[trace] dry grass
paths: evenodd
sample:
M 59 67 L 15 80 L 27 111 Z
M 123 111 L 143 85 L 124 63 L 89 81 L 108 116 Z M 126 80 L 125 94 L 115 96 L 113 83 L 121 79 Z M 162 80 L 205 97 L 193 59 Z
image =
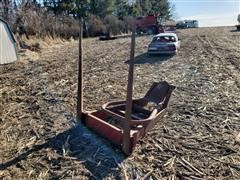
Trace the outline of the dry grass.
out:
M 44 179 L 48 178 L 109 179 L 135 179 L 139 178 L 148 179 L 240 179 L 240 145 L 239 141 L 240 117 L 240 81 L 239 77 L 240 41 L 240 32 L 231 32 L 231 28 L 200 28 L 179 31 L 179 35 L 182 39 L 180 53 L 173 57 L 164 57 L 156 56 L 150 57 L 144 54 L 151 37 L 137 37 L 134 93 L 134 97 L 141 97 L 146 92 L 153 81 L 166 80 L 178 87 L 173 94 L 168 112 L 158 123 L 145 139 L 141 140 L 132 155 L 127 158 L 121 155 L 116 149 L 81 126 L 75 123 L 74 116 L 76 105 L 76 95 L 78 46 L 76 42 L 63 43 L 58 46 L 49 46 L 40 52 L 38 60 L 25 60 L 12 64 L 0 66 L 1 97 L 0 142 L 0 171 L 0 177 L 18 179 L 25 178 Z M 111 41 L 102 42 L 95 39 L 84 39 L 84 103 L 87 110 L 98 108 L 106 101 L 125 98 L 126 94 L 126 83 L 128 66 L 125 62 L 129 57 L 130 38 L 124 38 Z

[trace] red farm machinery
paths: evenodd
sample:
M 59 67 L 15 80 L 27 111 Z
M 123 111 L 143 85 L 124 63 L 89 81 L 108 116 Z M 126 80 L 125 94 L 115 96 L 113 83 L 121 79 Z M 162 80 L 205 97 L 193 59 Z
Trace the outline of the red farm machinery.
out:
M 167 20 L 159 15 L 160 14 L 150 14 L 152 15 L 148 15 L 139 17 L 136 18 L 136 30 L 137 34 L 145 33 L 148 34 L 156 34 L 165 32 L 165 30 L 169 30 L 172 31 L 176 29 L 176 23 L 173 22 L 175 21 L 171 21 Z
M 134 64 L 135 42 L 135 35 L 136 31 L 135 24 L 134 22 L 131 43 L 131 49 L 129 65 L 127 88 L 127 96 L 125 100 L 110 102 L 105 103 L 100 110 L 88 111 L 84 111 L 83 100 L 83 72 L 82 39 L 82 27 L 80 31 L 79 46 L 79 66 L 78 77 L 77 110 L 77 118 L 82 124 L 86 126 L 112 143 L 118 147 L 127 155 L 131 154 L 137 142 L 145 136 L 147 131 L 160 119 L 166 111 L 172 92 L 175 88 L 175 86 L 169 84 L 165 81 L 159 82 L 154 82 L 144 97 L 136 99 L 132 99 L 133 93 L 133 86 Z M 108 121 L 109 118 L 113 119 L 117 123 L 112 123 Z M 154 106 L 149 109 L 147 104 L 154 104 Z

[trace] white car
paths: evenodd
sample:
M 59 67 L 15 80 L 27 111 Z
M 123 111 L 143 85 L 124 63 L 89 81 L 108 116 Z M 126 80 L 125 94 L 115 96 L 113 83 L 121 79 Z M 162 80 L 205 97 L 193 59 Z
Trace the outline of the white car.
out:
M 180 41 L 175 33 L 161 33 L 155 36 L 154 36 L 151 42 L 148 47 L 148 53 L 151 54 L 176 54 L 178 50 L 180 47 Z

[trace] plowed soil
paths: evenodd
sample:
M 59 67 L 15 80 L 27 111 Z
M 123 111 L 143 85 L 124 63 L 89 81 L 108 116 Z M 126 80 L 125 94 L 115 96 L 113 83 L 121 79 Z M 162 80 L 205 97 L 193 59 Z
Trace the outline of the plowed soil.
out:
M 78 47 L 77 42 L 71 42 L 60 45 L 42 49 L 37 59 L 30 56 L 12 64 L 0 65 L 0 168 L 0 178 L 7 179 L 130 179 L 240 179 L 240 32 L 235 32 L 233 27 L 221 27 L 217 28 L 203 28 L 182 30 L 177 32 L 181 40 L 181 48 L 178 54 L 174 56 L 148 56 L 146 52 L 148 43 L 152 40 L 150 36 L 136 38 L 136 48 L 134 92 L 134 97 L 142 97 L 153 82 L 165 80 L 177 87 L 173 93 L 170 102 L 168 112 L 138 144 L 131 157 L 126 157 L 106 141 L 93 133 L 75 121 L 77 81 L 77 69 Z M 130 48 L 130 38 L 121 38 L 113 41 L 98 41 L 98 39 L 87 39 L 83 40 L 84 52 L 84 109 L 89 110 L 99 109 L 106 101 L 126 98 L 126 91 L 128 66 L 126 62 L 129 58 Z

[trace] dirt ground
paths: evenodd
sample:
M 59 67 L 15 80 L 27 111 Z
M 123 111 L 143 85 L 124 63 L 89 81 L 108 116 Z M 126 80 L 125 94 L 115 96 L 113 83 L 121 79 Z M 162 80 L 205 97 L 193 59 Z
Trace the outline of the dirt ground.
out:
M 74 42 L 65 43 L 61 45 L 42 49 L 39 58 L 33 58 L 29 55 L 19 62 L 0 66 L 0 169 L 0 178 L 9 179 L 133 179 L 240 179 L 240 32 L 235 32 L 233 27 L 221 27 L 217 28 L 203 28 L 182 30 L 177 33 L 181 39 L 181 48 L 177 56 L 153 56 L 149 57 L 146 53 L 148 43 L 151 41 L 151 37 L 137 37 L 136 42 L 136 54 L 134 92 L 134 97 L 142 97 L 153 82 L 165 80 L 177 87 L 173 93 L 167 114 L 161 119 L 147 136 L 139 142 L 134 152 L 130 157 L 126 157 L 106 141 L 92 133 L 86 128 L 75 122 L 77 77 L 78 44 Z M 112 41 L 99 41 L 95 39 L 85 39 L 83 43 L 84 49 L 84 105 L 86 110 L 99 109 L 102 104 L 110 100 L 125 99 L 128 66 L 125 62 L 129 59 L 130 47 L 130 38 L 122 38 Z

